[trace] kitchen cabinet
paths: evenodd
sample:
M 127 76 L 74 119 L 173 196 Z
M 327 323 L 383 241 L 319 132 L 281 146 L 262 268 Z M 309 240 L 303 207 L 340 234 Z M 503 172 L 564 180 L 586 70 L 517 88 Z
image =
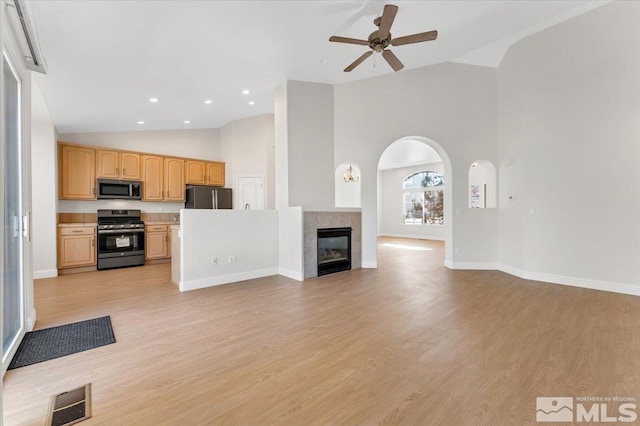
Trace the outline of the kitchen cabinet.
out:
M 142 199 L 146 201 L 161 201 L 184 202 L 185 198 L 185 183 L 184 160 L 178 158 L 144 155 L 142 157 L 143 184 Z
M 68 268 L 90 266 L 96 265 L 96 226 L 83 226 L 81 227 L 66 227 L 58 228 L 58 268 Z
M 145 225 L 145 260 L 165 259 L 171 257 L 170 248 L 170 239 L 168 229 L 168 225 Z
M 225 163 L 193 160 L 185 160 L 185 176 L 186 184 L 206 185 L 215 186 L 224 186 L 225 180 Z
M 225 163 L 217 162 L 207 162 L 207 177 L 206 183 L 207 185 L 224 187 L 225 183 Z
M 142 193 L 142 200 L 151 201 L 160 201 L 164 200 L 164 193 L 163 189 L 164 181 L 164 158 L 160 156 L 146 155 L 142 155 L 142 180 L 143 184 Z
M 59 172 L 59 198 L 70 200 L 95 200 L 96 168 L 96 149 L 72 145 L 58 144 Z
M 186 184 L 205 185 L 206 181 L 207 163 L 203 161 L 189 160 L 185 160 L 185 180 Z
M 185 163 L 184 159 L 165 157 L 164 160 L 164 201 L 183 202 L 185 201 L 185 173 L 184 171 Z
M 97 178 L 104 178 L 130 180 L 141 180 L 140 153 L 123 152 L 112 150 L 97 149 Z
M 201 160 L 116 150 L 98 147 L 97 148 L 58 142 L 59 199 L 78 200 L 96 200 L 96 178 L 142 181 L 142 201 L 158 201 L 185 202 L 185 184 L 225 186 L 225 163 Z

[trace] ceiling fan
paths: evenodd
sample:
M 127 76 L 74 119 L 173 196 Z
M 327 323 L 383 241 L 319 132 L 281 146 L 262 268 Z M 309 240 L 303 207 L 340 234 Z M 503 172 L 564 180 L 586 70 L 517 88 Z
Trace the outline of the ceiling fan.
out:
M 405 67 L 392 51 L 387 49 L 388 46 L 397 46 L 435 40 L 438 34 L 436 30 L 396 38 L 392 38 L 390 31 L 399 7 L 393 5 L 385 5 L 382 16 L 377 18 L 373 22 L 379 29 L 370 34 L 367 40 L 358 39 L 336 36 L 331 36 L 328 41 L 369 46 L 372 50 L 365 53 L 344 69 L 344 72 L 350 72 L 375 52 L 381 53 L 383 57 L 395 72 L 400 70 Z

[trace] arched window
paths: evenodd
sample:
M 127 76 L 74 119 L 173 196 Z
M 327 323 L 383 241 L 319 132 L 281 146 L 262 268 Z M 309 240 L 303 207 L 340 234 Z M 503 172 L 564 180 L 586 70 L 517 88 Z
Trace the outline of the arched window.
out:
M 431 171 L 422 171 L 410 175 L 403 180 L 403 201 L 404 223 L 408 225 L 420 225 L 424 224 L 433 225 L 444 225 L 444 178 L 442 173 Z

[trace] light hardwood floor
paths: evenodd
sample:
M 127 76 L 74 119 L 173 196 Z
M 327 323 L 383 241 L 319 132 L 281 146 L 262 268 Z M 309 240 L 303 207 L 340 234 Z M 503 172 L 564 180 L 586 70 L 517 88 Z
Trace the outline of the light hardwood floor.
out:
M 7 372 L 4 381 L 5 425 L 44 425 L 50 396 L 89 382 L 93 384 L 93 418 L 81 424 L 120 425 L 196 425 L 341 424 L 502 425 L 535 423 L 535 403 L 538 396 L 627 396 L 640 398 L 640 298 L 636 297 L 521 280 L 497 271 L 451 271 L 443 266 L 442 242 L 380 239 L 377 270 L 356 270 L 298 282 L 279 276 L 182 293 L 169 281 L 169 264 L 87 273 L 37 281 L 36 286 L 37 329 L 111 314 L 117 344 Z

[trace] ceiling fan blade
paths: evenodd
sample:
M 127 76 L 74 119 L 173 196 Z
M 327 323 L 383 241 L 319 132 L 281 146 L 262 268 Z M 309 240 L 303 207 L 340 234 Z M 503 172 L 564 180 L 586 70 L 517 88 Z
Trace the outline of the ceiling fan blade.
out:
M 344 72 L 349 72 L 356 68 L 356 67 L 373 54 L 373 51 L 369 51 L 367 52 L 366 52 L 357 59 L 347 67 L 344 70 Z
M 394 71 L 398 71 L 404 68 L 404 66 L 402 63 L 391 50 L 384 50 L 382 53 L 383 58 L 385 59 Z
M 351 38 L 336 36 L 331 36 L 329 39 L 330 42 L 336 42 L 352 44 L 363 45 L 368 46 L 369 44 L 368 40 L 363 40 Z
M 394 5 L 385 5 L 384 7 L 382 16 L 380 22 L 378 33 L 381 39 L 386 39 L 388 36 L 398 10 L 398 7 Z
M 396 46 L 422 42 L 435 40 L 439 33 L 435 30 L 432 31 L 405 36 L 392 39 L 391 45 Z

